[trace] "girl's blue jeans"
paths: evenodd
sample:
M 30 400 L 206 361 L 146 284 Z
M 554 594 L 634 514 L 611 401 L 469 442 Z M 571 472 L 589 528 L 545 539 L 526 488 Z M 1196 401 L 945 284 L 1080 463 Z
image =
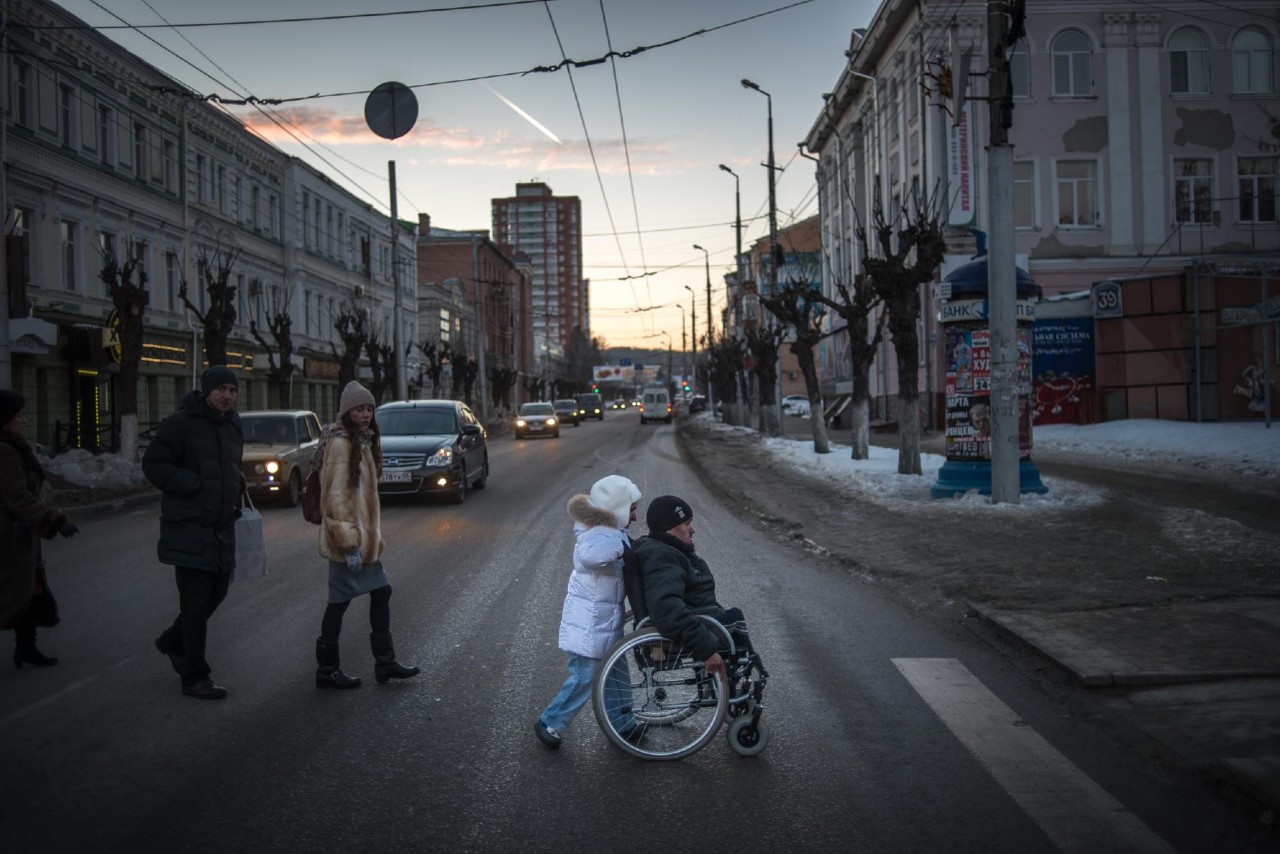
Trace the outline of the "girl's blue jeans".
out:
M 560 690 L 540 716 L 544 725 L 562 734 L 591 697 L 591 686 L 602 660 L 569 653 L 567 663 L 568 675 Z M 610 720 L 616 731 L 624 731 L 629 722 L 630 715 L 622 715 L 621 708 L 630 704 L 629 688 L 630 672 L 625 659 L 620 659 L 611 673 L 605 689 L 605 705 Z

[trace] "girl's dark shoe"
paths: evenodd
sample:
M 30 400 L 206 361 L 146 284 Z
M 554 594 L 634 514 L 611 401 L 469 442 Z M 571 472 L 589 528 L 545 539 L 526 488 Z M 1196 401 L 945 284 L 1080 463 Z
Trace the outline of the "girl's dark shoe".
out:
M 20 669 L 26 664 L 31 664 L 37 667 L 44 667 L 55 666 L 58 662 L 58 658 L 45 656 L 32 644 L 23 644 L 16 647 L 13 658 L 15 668 Z
M 337 642 L 329 643 L 317 637 L 316 644 L 316 656 L 318 667 L 316 673 L 316 687 L 321 688 L 351 689 L 358 688 L 361 684 L 361 680 L 357 677 L 349 676 L 340 670 L 339 647 Z
M 378 683 L 384 683 L 391 679 L 407 679 L 419 674 L 421 669 L 416 666 L 404 666 L 396 662 L 392 635 L 388 632 L 376 632 L 370 634 L 371 645 L 376 664 L 375 669 L 375 676 Z

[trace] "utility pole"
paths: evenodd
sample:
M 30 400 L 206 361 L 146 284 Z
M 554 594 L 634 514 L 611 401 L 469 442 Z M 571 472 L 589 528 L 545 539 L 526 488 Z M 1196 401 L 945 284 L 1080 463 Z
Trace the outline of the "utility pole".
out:
M 1020 483 L 1018 365 L 1016 318 L 1016 281 L 1014 249 L 1013 192 L 1013 154 L 1008 135 L 1012 120 L 1011 82 L 1006 52 L 1012 41 L 1009 26 L 1012 6 L 1020 0 L 987 0 L 987 26 L 989 57 L 988 88 L 989 137 L 988 152 L 988 319 L 990 330 L 990 402 L 992 410 L 991 459 L 991 502 L 1020 504 Z
M 407 380 L 401 326 L 403 322 L 403 311 L 400 274 L 399 241 L 400 230 L 398 214 L 395 161 L 388 161 L 388 171 L 390 188 L 391 240 L 391 260 L 394 295 L 392 348 L 395 355 L 393 364 L 394 374 L 394 386 L 397 401 L 407 399 Z

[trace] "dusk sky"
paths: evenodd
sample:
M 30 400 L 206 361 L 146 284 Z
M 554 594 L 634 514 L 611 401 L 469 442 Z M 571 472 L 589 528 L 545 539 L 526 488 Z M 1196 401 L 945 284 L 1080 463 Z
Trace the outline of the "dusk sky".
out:
M 747 77 L 772 94 L 778 206 L 779 228 L 818 213 L 813 163 L 796 153 L 843 68 L 852 29 L 868 25 L 879 0 L 395 0 L 354 4 L 332 0 L 226 0 L 208 5 L 179 0 L 63 0 L 60 4 L 92 25 L 183 25 L 412 11 L 416 14 L 299 22 L 103 31 L 108 36 L 192 89 L 229 98 L 298 99 L 269 109 L 305 146 L 253 108 L 231 108 L 278 147 L 307 161 L 377 209 L 388 211 L 387 161 L 396 160 L 400 217 L 428 213 L 436 226 L 455 229 L 491 229 L 490 199 L 513 195 L 517 182 L 542 180 L 558 195 L 582 199 L 585 274 L 591 281 L 592 333 L 614 346 L 666 347 L 665 330 L 680 349 L 682 317 L 689 318 L 690 286 L 697 290 L 698 333 L 705 334 L 705 267 L 697 243 L 709 250 L 716 314 L 723 308 L 723 273 L 731 268 L 734 248 L 734 178 L 717 167 L 723 162 L 741 177 L 744 246 L 767 235 L 767 98 L 739 85 Z M 420 114 L 412 133 L 392 143 L 373 134 L 364 123 L 365 92 L 388 80 L 414 87 Z M 587 61 L 643 47 L 642 53 L 567 71 L 523 73 L 569 60 Z

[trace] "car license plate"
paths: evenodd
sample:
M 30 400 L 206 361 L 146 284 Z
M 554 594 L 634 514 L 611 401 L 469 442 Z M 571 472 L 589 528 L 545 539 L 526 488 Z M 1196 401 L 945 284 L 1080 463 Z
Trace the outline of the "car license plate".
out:
M 543 424 L 538 424 L 532 423 L 527 426 L 530 431 L 541 431 L 543 428 Z
M 393 472 L 384 472 L 380 479 L 380 483 L 394 483 L 407 482 L 411 480 L 411 472 L 405 471 L 395 471 Z

